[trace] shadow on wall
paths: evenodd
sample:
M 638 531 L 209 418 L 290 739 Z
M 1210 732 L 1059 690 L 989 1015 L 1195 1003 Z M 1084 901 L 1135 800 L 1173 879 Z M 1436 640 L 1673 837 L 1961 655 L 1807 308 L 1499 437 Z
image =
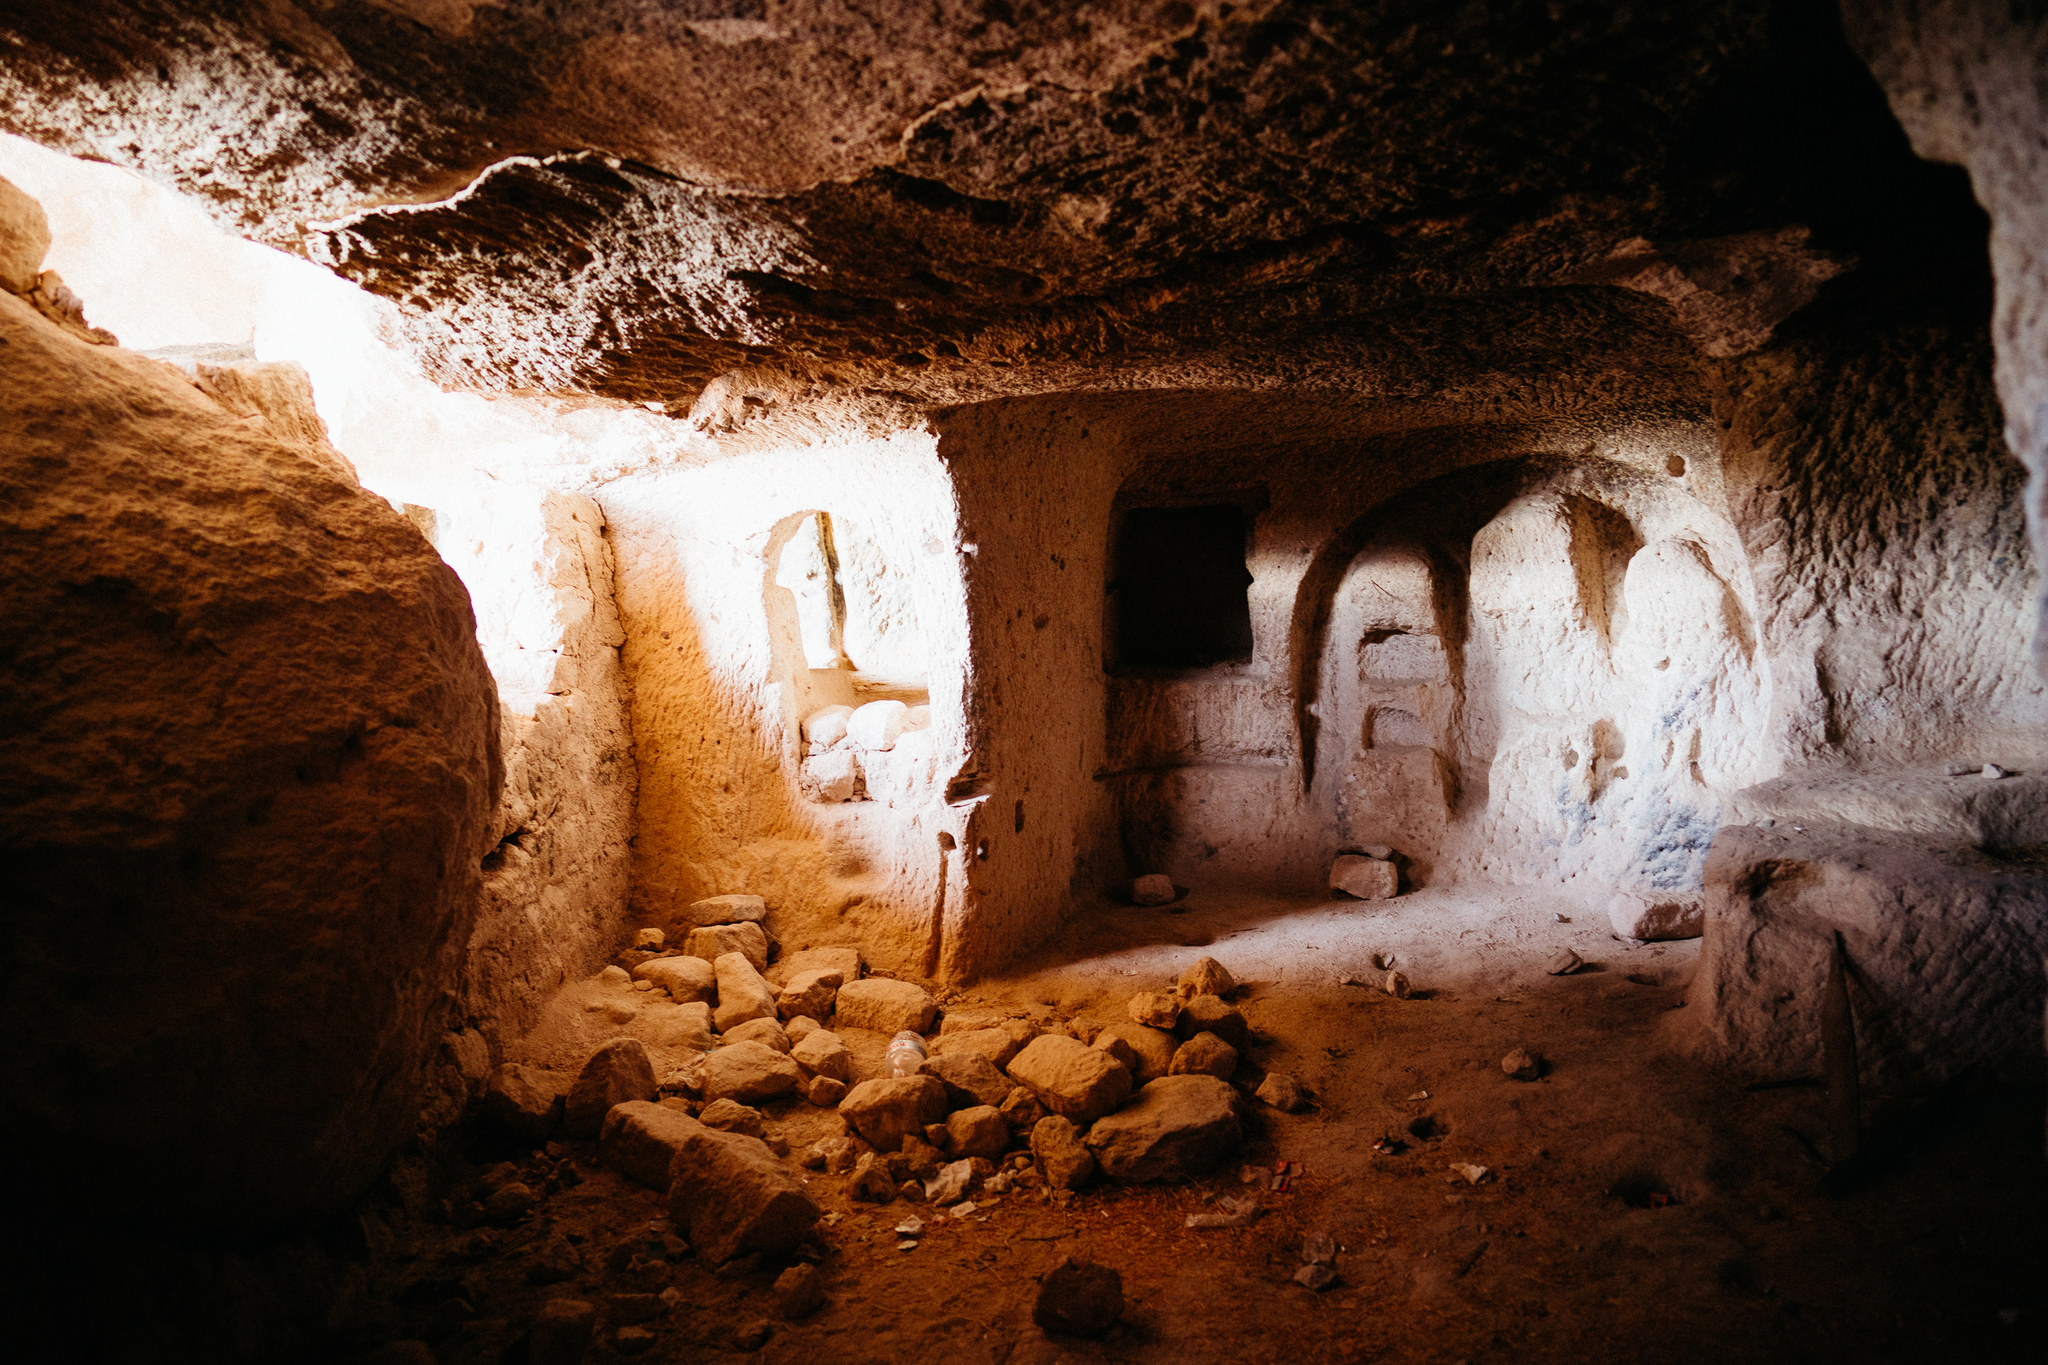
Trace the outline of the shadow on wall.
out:
M 1464 875 L 1663 890 L 1696 889 L 1724 798 L 1772 771 L 1761 737 L 1769 709 L 1768 670 L 1759 654 L 1747 561 L 1730 523 L 1687 488 L 1688 463 L 1673 455 L 1660 472 L 1609 462 L 1508 462 L 1451 475 L 1402 493 L 1332 539 L 1306 577 L 1298 614 L 1308 619 L 1296 672 L 1305 779 L 1319 807 L 1332 810 L 1343 848 L 1388 844 L 1402 853 L 1411 882 Z

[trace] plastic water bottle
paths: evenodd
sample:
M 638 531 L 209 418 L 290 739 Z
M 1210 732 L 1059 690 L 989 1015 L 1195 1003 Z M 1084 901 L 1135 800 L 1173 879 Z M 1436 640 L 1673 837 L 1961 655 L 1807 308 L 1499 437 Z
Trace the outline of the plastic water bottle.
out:
M 916 1075 L 927 1055 L 926 1045 L 922 1037 L 914 1031 L 903 1031 L 894 1036 L 885 1052 L 885 1059 L 889 1074 L 893 1079 Z

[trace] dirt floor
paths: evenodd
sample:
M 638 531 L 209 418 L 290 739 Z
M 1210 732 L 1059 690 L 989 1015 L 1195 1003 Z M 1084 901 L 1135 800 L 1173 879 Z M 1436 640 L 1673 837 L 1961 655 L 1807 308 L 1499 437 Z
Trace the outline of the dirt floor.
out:
M 2048 1361 L 2048 1169 L 2043 1163 L 2043 1095 L 1981 1088 L 1936 1098 L 1865 1094 L 1870 1139 L 1914 1133 L 1860 1190 L 1824 1191 L 1825 1093 L 1815 1084 L 1755 1088 L 1684 1057 L 1683 987 L 1697 944 L 1628 945 L 1580 909 L 1529 891 L 1462 887 L 1370 903 L 1199 896 L 1166 911 L 1113 910 L 1019 973 L 948 997 L 947 1008 L 1111 1021 L 1133 991 L 1161 987 L 1199 955 L 1215 955 L 1244 985 L 1236 1002 L 1259 1035 L 1239 1082 L 1265 1067 L 1293 1071 L 1318 1097 L 1313 1111 L 1289 1116 L 1258 1105 L 1242 1156 L 1197 1185 L 1123 1189 L 1095 1182 L 1064 1206 L 1021 1192 L 984 1200 L 964 1219 L 901 1201 L 882 1207 L 850 1201 L 840 1177 L 809 1177 L 828 1218 L 817 1238 L 827 1306 L 799 1323 L 773 1320 L 774 1264 L 733 1280 L 690 1258 L 629 1278 L 604 1267 L 663 1232 L 664 1200 L 601 1169 L 587 1145 L 570 1154 L 583 1177 L 514 1229 L 409 1228 L 371 1287 L 403 1303 L 404 1326 L 436 1343 L 440 1362 L 523 1360 L 522 1331 L 541 1301 L 677 1289 L 682 1301 L 644 1326 L 658 1335 L 643 1361 L 694 1361 L 750 1352 L 762 1362 L 1347 1361 Z M 1069 1255 L 1116 1268 L 1128 1302 L 1121 1324 L 1099 1342 L 1047 1336 L 1030 1321 L 1037 1278 Z M 1317 1295 L 1293 1283 L 1305 1237 L 1321 1231 L 1337 1241 L 1340 1285 Z M 841 1127 L 831 1113 L 788 1102 L 769 1110 L 795 1151 Z M 1247 1229 L 1189 1230 L 1186 1216 L 1254 1191 L 1266 1212 Z M 1390 955 L 1417 990 L 1400 1001 L 1375 988 L 1374 955 Z M 1508 1079 L 1498 1062 L 1517 1045 L 1541 1055 L 1546 1074 L 1531 1083 Z M 542 1288 L 535 1263 L 566 1242 L 584 1267 Z M 1571 977 L 1545 976 L 1543 962 L 1567 944 L 1588 962 Z M 927 1226 L 909 1251 L 893 1229 L 913 1214 Z M 615 1359 L 607 1315 L 595 1359 Z M 1450 1169 L 1457 1162 L 1488 1169 L 1477 1185 Z M 865 1066 L 878 1063 L 880 1040 L 859 1040 Z

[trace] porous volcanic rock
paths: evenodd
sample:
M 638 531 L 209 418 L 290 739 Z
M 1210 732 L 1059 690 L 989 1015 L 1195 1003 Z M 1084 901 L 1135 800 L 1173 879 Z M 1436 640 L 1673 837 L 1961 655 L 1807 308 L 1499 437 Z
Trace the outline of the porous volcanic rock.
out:
M 1241 1096 L 1226 1082 L 1204 1075 L 1170 1075 L 1141 1087 L 1129 1106 L 1093 1124 L 1085 1140 L 1103 1172 L 1121 1183 L 1189 1180 L 1207 1173 L 1236 1150 L 1241 1138 Z
M 495 695 L 464 587 L 407 520 L 356 484 L 333 449 L 285 439 L 222 408 L 171 366 L 67 336 L 14 295 L 0 291 L 0 575 L 9 585 L 0 609 L 10 720 L 0 738 L 6 863 L 0 906 L 16 964 L 3 1011 L 12 1043 L 0 1068 L 0 1095 L 16 1139 L 44 1152 L 47 1188 L 88 1203 L 116 1168 L 156 1190 L 154 1216 L 193 1232 L 241 1235 L 332 1207 L 361 1191 L 416 1123 L 477 905 L 480 860 L 501 774 Z

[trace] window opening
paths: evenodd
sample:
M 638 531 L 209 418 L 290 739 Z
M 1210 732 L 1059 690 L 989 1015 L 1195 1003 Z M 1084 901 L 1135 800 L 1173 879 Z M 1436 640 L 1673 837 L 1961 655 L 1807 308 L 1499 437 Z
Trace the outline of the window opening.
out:
M 1242 506 L 1228 504 L 1181 507 L 1131 508 L 1123 514 L 1118 531 L 1110 593 L 1112 618 L 1113 668 L 1203 668 L 1251 658 L 1253 649 L 1248 590 L 1253 578 L 1246 565 L 1247 517 Z

